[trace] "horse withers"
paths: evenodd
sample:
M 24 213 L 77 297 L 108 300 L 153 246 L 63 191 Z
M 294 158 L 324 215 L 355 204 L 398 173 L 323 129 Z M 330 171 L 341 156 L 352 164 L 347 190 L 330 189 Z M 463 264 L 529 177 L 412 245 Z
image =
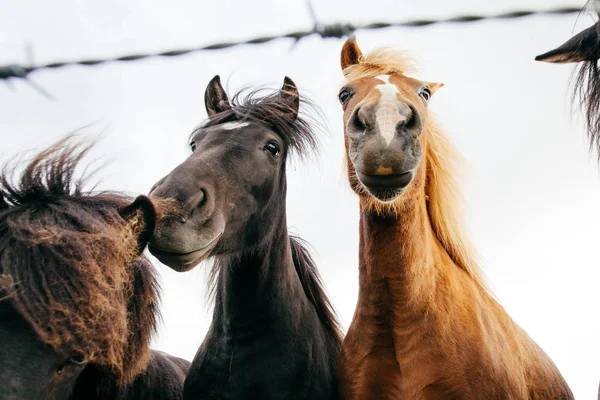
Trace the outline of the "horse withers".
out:
M 158 322 L 158 285 L 154 269 L 147 258 L 141 255 L 155 226 L 155 209 L 148 198 L 141 196 L 134 201 L 116 193 L 88 193 L 83 191 L 84 181 L 75 178 L 75 168 L 89 149 L 68 138 L 41 153 L 25 166 L 17 182 L 13 182 L 14 168 L 6 167 L 0 178 L 0 394 L 2 400 L 181 399 L 184 379 L 189 363 L 161 352 L 149 350 L 149 342 Z
M 159 260 L 177 271 L 188 271 L 205 259 L 213 258 L 212 285 L 214 308 L 211 326 L 194 359 L 184 385 L 184 398 L 189 399 L 336 399 L 336 366 L 342 337 L 334 314 L 322 287 L 316 267 L 301 239 L 288 235 L 286 219 L 286 164 L 292 152 L 307 155 L 315 146 L 316 139 L 308 121 L 299 115 L 300 97 L 295 84 L 287 77 L 282 89 L 262 97 L 254 92 L 243 98 L 238 94 L 230 101 L 217 75 L 206 88 L 205 101 L 209 120 L 190 135 L 190 156 L 155 185 L 150 194 L 152 199 L 170 200 L 175 203 L 177 211 L 159 220 L 149 249 Z

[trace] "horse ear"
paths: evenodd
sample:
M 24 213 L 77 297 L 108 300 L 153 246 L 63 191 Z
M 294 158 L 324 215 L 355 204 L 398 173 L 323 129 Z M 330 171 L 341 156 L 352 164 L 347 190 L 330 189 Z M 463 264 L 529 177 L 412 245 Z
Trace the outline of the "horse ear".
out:
M 571 63 L 585 61 L 594 61 L 600 58 L 600 51 L 598 31 L 598 26 L 596 24 L 591 27 L 579 33 L 557 48 L 537 56 L 534 60 L 555 63 Z
M 341 66 L 342 72 L 348 67 L 359 63 L 362 59 L 363 55 L 356 41 L 356 37 L 353 35 L 347 39 L 343 46 L 341 53 Z
M 141 255 L 152 236 L 155 228 L 157 218 L 155 209 L 150 199 L 146 196 L 140 195 L 130 204 L 119 210 L 119 214 L 127 223 L 137 237 L 138 247 L 138 251 Z
M 434 94 L 441 88 L 446 85 L 444 83 L 436 82 L 428 82 L 428 88 L 429 88 L 432 95 Z
M 207 113 L 210 119 L 211 118 L 220 113 L 227 110 L 231 109 L 231 105 L 229 101 L 228 97 L 221 83 L 220 76 L 216 75 L 209 83 L 206 89 L 205 94 L 205 104 Z
M 292 79 L 286 76 L 282 87 L 280 91 L 280 97 L 284 100 L 290 104 L 289 112 L 293 113 L 293 118 L 296 119 L 298 115 L 300 103 L 300 99 L 299 92 L 295 84 Z

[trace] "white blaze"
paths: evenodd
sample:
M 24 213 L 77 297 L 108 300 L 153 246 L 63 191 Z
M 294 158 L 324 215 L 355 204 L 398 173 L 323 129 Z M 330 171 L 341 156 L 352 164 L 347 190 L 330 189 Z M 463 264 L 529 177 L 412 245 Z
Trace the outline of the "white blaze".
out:
M 218 125 L 221 128 L 225 130 L 234 130 L 236 129 L 245 127 L 249 125 L 249 122 L 244 122 L 234 121 L 232 122 L 228 122 Z
M 397 124 L 406 119 L 399 111 L 397 95 L 399 91 L 395 85 L 391 83 L 389 75 L 380 75 L 375 78 L 381 80 L 385 83 L 375 86 L 381 92 L 381 97 L 376 110 L 376 119 L 379 129 L 380 134 L 382 135 L 388 146 L 394 138 Z

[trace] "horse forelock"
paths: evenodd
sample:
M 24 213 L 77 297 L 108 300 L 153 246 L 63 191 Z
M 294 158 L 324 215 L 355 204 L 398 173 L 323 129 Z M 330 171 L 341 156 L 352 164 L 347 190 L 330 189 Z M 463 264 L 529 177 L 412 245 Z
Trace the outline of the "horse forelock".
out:
M 318 133 L 321 127 L 322 114 L 319 108 L 312 102 L 303 96 L 300 97 L 301 111 L 298 115 L 290 99 L 279 96 L 281 91 L 269 91 L 259 88 L 257 89 L 243 89 L 237 92 L 231 99 L 231 107 L 203 123 L 198 129 L 220 126 L 225 130 L 251 122 L 263 124 L 280 136 L 289 150 L 304 158 L 318 150 Z
M 417 72 L 420 62 L 415 56 L 406 51 L 400 50 L 394 47 L 380 47 L 375 49 L 361 59 L 359 63 L 347 67 L 343 72 L 346 81 L 350 81 L 365 78 L 372 78 L 383 75 L 389 75 L 396 74 L 409 75 Z

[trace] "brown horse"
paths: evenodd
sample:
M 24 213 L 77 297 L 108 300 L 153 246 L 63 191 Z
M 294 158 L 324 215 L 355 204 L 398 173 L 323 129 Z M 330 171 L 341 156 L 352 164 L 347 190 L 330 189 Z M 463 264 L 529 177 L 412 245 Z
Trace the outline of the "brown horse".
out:
M 344 44 L 341 55 L 341 65 L 346 81 L 338 95 L 344 111 L 345 143 L 349 182 L 360 198 L 359 298 L 352 322 L 343 344 L 338 369 L 342 399 L 572 399 L 573 395 L 554 363 L 515 322 L 486 290 L 458 217 L 457 185 L 453 171 L 458 159 L 452 145 L 428 112 L 428 101 L 441 84 L 425 82 L 409 77 L 411 62 L 403 53 L 388 49 L 379 49 L 364 57 L 353 37 Z
M 143 195 L 132 202 L 127 197 L 113 193 L 87 193 L 82 190 L 83 181 L 75 179 L 74 170 L 89 148 L 82 147 L 71 139 L 65 139 L 37 156 L 24 169 L 17 183 L 12 183 L 12 167 L 0 174 L 0 322 L 0 398 L 4 400 L 181 399 L 188 362 L 148 348 L 158 322 L 158 284 L 153 266 L 141 253 L 154 230 L 156 215 L 152 203 Z
M 600 57 L 600 21 L 590 27 L 577 34 L 560 46 L 536 57 L 537 61 L 556 63 L 580 63 L 576 74 L 573 98 L 586 112 L 586 126 L 590 142 L 590 150 L 598 150 L 597 154 L 600 160 L 600 69 L 597 62 Z

